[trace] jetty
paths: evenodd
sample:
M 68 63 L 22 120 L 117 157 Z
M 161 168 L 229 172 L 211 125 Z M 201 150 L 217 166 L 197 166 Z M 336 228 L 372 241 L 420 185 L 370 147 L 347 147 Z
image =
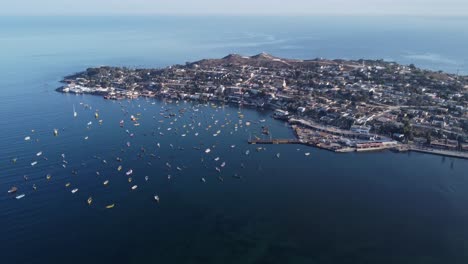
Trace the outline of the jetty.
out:
M 248 142 L 250 144 L 302 144 L 302 142 L 300 140 L 296 139 L 249 139 Z

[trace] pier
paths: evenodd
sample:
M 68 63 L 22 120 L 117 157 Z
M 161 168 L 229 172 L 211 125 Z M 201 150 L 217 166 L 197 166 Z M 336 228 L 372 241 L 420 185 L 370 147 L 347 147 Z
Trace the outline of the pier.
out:
M 252 139 L 248 140 L 249 145 L 250 144 L 303 144 L 297 139 Z

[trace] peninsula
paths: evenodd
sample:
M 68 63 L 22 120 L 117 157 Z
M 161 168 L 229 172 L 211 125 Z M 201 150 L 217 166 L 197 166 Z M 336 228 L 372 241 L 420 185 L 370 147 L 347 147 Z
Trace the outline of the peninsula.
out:
M 141 97 L 157 97 L 184 100 L 238 104 L 246 107 L 267 108 L 274 110 L 274 117 L 285 120 L 291 124 L 298 137 L 297 142 L 340 152 L 391 149 L 402 151 L 411 150 L 464 158 L 468 158 L 468 76 L 421 69 L 414 66 L 379 60 L 334 60 L 320 59 L 304 60 L 280 58 L 264 53 L 253 56 L 244 56 L 232 54 L 220 59 L 209 59 L 157 69 L 134 69 L 122 67 L 96 67 L 66 77 L 61 81 L 65 84 L 56 91 L 67 93 L 84 93 L 100 95 L 107 99 L 116 100 Z M 279 143 L 284 141 L 254 141 L 250 143 Z

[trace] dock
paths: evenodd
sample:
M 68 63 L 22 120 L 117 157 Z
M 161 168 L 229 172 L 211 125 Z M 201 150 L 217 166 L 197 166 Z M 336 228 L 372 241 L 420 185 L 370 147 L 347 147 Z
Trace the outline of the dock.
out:
M 297 139 L 251 139 L 247 142 L 250 144 L 303 144 Z

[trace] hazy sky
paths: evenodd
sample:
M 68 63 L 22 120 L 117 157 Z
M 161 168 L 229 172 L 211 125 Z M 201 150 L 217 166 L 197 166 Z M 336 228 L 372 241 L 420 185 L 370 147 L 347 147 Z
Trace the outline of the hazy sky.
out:
M 275 14 L 282 14 L 286 15 L 295 14 L 345 15 L 389 15 L 468 16 L 468 0 L 0 0 L 0 14 L 7 15 L 15 15 L 22 14 L 26 15 L 75 14 L 85 15 L 106 14 L 232 14 L 259 14 L 264 15 Z

